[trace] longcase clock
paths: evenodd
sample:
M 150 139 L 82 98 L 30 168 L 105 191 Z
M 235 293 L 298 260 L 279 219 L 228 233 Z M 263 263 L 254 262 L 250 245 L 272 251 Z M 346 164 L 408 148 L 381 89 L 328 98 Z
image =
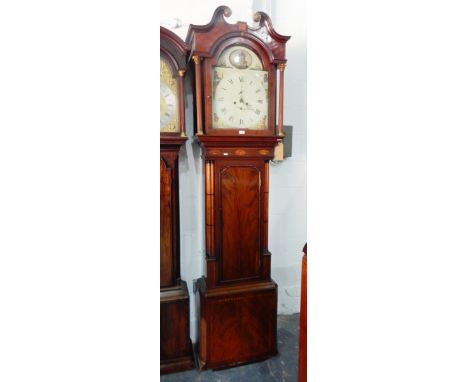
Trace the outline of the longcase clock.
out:
M 161 325 L 160 330 L 161 338 L 160 345 L 161 363 L 160 370 L 162 374 L 194 368 L 192 348 L 189 330 L 189 297 L 186 282 L 180 279 L 180 261 L 178 164 L 178 158 L 181 145 L 186 141 L 185 126 L 184 81 L 186 70 L 186 59 L 189 48 L 178 36 L 161 26 L 160 31 L 160 303 Z
M 202 26 L 190 25 L 186 42 L 191 46 L 191 61 L 195 75 L 197 138 L 201 146 L 204 165 L 206 242 L 205 273 L 197 282 L 200 315 L 199 338 L 199 359 L 201 368 L 220 368 L 264 359 L 277 354 L 276 332 L 277 326 L 277 286 L 270 276 L 270 253 L 268 249 L 268 218 L 269 162 L 273 157 L 274 147 L 282 140 L 284 70 L 286 65 L 285 46 L 289 38 L 274 31 L 269 17 L 260 11 L 254 16 L 259 26 L 251 28 L 244 22 L 230 24 L 224 19 L 232 13 L 227 6 L 217 8 L 210 23 Z

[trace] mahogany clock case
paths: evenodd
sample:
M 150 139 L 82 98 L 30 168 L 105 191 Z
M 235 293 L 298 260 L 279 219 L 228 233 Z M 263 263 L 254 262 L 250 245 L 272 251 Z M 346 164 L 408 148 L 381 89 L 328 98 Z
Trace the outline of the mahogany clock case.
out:
M 160 51 L 161 57 L 168 65 L 171 76 L 170 81 L 176 84 L 175 88 L 177 100 L 177 115 L 173 118 L 176 122 L 173 131 L 160 131 L 160 317 L 161 321 L 160 334 L 160 373 L 162 374 L 190 369 L 194 368 L 194 359 L 189 327 L 189 296 L 186 284 L 180 277 L 180 246 L 178 160 L 180 148 L 186 141 L 185 126 L 184 78 L 186 71 L 186 58 L 189 48 L 177 35 L 164 28 L 160 27 Z
M 255 17 L 259 27 L 251 28 L 244 21 L 229 25 L 224 18 L 231 15 L 229 7 L 221 6 L 216 9 L 210 23 L 206 25 L 190 25 L 186 41 L 191 47 L 191 59 L 192 71 L 195 75 L 197 139 L 201 146 L 204 165 L 205 197 L 205 219 L 206 251 L 204 276 L 197 281 L 197 303 L 200 313 L 199 336 L 199 364 L 201 368 L 222 368 L 260 360 L 276 355 L 277 286 L 270 276 L 271 254 L 268 249 L 268 218 L 269 162 L 273 157 L 274 148 L 282 138 L 282 81 L 285 62 L 285 44 L 289 37 L 280 35 L 274 31 L 268 16 L 260 11 Z M 266 129 L 247 129 L 240 126 L 220 129 L 213 126 L 213 79 L 211 73 L 223 52 L 233 46 L 241 46 L 249 49 L 258 56 L 268 76 L 267 90 L 269 103 Z M 277 99 L 277 72 L 280 68 L 280 85 Z M 277 110 L 279 123 L 276 131 L 276 114 Z

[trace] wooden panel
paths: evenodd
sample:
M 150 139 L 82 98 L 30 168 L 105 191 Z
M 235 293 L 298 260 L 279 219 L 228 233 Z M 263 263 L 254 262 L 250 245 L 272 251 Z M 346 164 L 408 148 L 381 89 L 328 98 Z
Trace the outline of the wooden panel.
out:
M 221 259 L 222 281 L 227 281 L 258 276 L 260 268 L 260 203 L 261 195 L 260 188 L 261 184 L 260 177 L 261 173 L 258 168 L 251 166 L 243 166 L 233 165 L 222 169 L 220 176 L 221 206 L 221 240 L 222 244 Z
M 161 303 L 161 320 L 160 333 L 161 337 L 160 344 L 161 359 L 168 359 L 180 357 L 190 353 L 190 345 L 188 341 L 188 332 L 187 334 L 189 311 L 189 301 L 188 298 L 186 300 Z
M 161 316 L 160 339 L 161 374 L 190 369 L 194 367 L 192 346 L 189 334 L 189 297 L 186 283 L 182 281 L 180 287 L 162 290 L 160 296 L 160 312 Z
M 263 294 L 248 296 L 248 295 L 224 299 L 221 299 L 213 303 L 212 310 L 213 322 L 212 320 L 211 362 L 215 364 L 220 362 L 227 363 L 238 361 L 244 359 L 246 360 L 257 356 L 271 353 L 274 339 L 271 334 L 276 325 L 270 318 L 274 315 L 276 301 L 275 296 L 272 292 Z
M 206 156 L 212 158 L 240 157 L 245 158 L 256 158 L 260 157 L 265 158 L 271 158 L 273 155 L 273 148 L 267 148 L 259 147 L 261 148 L 249 147 L 238 148 L 234 147 L 221 147 L 219 148 L 211 148 L 206 151 Z
M 260 360 L 277 354 L 276 339 L 277 285 L 270 281 L 257 286 L 253 283 L 247 287 L 237 289 L 233 287 L 222 287 L 212 295 L 205 287 L 204 282 L 201 278 L 198 282 L 200 296 L 200 337 L 199 344 L 200 368 L 217 368 L 231 366 Z
M 164 160 L 160 159 L 160 287 L 166 287 L 171 285 L 173 281 L 173 270 L 174 266 L 173 249 L 173 232 L 172 209 L 172 172 L 170 168 L 166 166 Z

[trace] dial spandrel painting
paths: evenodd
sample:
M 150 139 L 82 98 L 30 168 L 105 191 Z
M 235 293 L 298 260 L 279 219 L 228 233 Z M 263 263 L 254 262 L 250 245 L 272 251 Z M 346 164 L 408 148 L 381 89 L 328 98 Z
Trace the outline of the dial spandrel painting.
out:
M 250 49 L 240 46 L 234 46 L 225 50 L 219 58 L 217 64 L 212 70 L 213 82 L 213 128 L 222 129 L 247 129 L 260 130 L 267 129 L 268 117 L 268 72 L 263 70 L 262 64 L 258 56 Z
M 165 59 L 161 57 L 160 64 L 160 132 L 179 132 L 178 113 L 177 90 L 177 80 L 174 76 L 168 63 Z

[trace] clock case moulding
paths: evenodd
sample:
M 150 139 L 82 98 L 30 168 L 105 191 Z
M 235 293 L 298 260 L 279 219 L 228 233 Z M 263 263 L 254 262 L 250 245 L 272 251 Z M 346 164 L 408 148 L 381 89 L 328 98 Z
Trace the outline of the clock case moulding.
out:
M 178 132 L 160 132 L 160 256 L 160 355 L 160 373 L 165 374 L 194 368 L 193 348 L 190 337 L 189 322 L 189 296 L 186 283 L 180 276 L 180 249 L 178 160 L 180 148 L 187 139 L 185 131 L 185 106 L 184 79 L 187 69 L 186 60 L 189 48 L 178 36 L 163 27 L 160 27 L 160 55 L 169 63 L 178 87 Z
M 268 249 L 268 217 L 269 161 L 273 159 L 274 147 L 282 140 L 284 71 L 286 63 L 284 46 L 290 37 L 281 35 L 274 31 L 269 17 L 260 11 L 253 18 L 259 25 L 251 29 L 245 22 L 227 23 L 225 19 L 232 13 L 228 7 L 222 6 L 216 9 L 210 23 L 206 25 L 190 25 L 186 41 L 191 47 L 189 61 L 194 74 L 196 137 L 201 146 L 204 163 L 205 198 L 205 219 L 206 251 L 203 277 L 197 280 L 197 307 L 199 311 L 199 331 L 198 354 L 200 368 L 223 368 L 265 359 L 277 354 L 277 284 L 270 278 L 270 262 L 271 254 Z M 232 46 L 244 46 L 256 52 L 269 76 L 269 111 L 267 128 L 263 130 L 246 130 L 239 135 L 240 129 L 213 129 L 211 125 L 212 100 L 211 69 L 223 51 Z M 278 71 L 280 75 L 278 93 L 276 84 Z M 276 128 L 276 114 L 278 110 L 278 128 Z

